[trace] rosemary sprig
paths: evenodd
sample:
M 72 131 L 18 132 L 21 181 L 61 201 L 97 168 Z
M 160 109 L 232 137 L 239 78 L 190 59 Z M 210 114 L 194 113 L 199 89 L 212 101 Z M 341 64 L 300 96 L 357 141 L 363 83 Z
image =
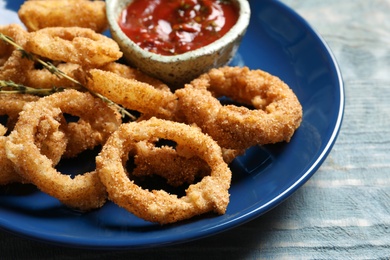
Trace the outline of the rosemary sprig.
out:
M 81 83 L 60 70 L 51 63 L 44 61 L 34 54 L 30 53 L 25 50 L 19 45 L 10 37 L 0 32 L 0 40 L 1 40 L 15 47 L 15 49 L 22 53 L 22 57 L 31 60 L 40 64 L 47 70 L 58 77 L 67 79 L 77 85 L 76 89 L 80 90 L 81 89 L 85 90 L 89 92 L 96 97 L 99 98 L 108 104 L 114 106 L 122 115 L 122 117 L 128 116 L 131 120 L 135 120 L 137 118 L 131 114 L 125 109 L 119 105 L 102 95 L 89 90 L 89 89 L 82 85 Z M 34 93 L 33 88 L 28 87 L 21 85 L 16 84 L 12 82 L 8 82 L 8 87 L 10 87 L 14 84 L 13 90 L 10 90 L 6 93 L 11 93 L 10 91 L 14 91 L 13 93 L 24 93 L 29 92 L 30 94 Z M 40 90 L 36 92 L 37 94 L 42 93 L 42 94 L 46 91 Z M 54 88 L 49 91 L 61 90 L 61 88 Z M 5 93 L 1 88 L 0 90 L 1 92 Z M 51 94 L 54 92 L 45 92 Z M 6 84 L 5 81 L 1 83 Z M 48 91 L 48 89 L 45 90 Z
M 40 89 L 38 88 L 33 88 L 19 84 L 15 83 L 16 82 L 10 81 L 0 80 L 0 91 L 1 93 L 12 94 L 30 94 L 34 95 L 43 96 L 50 95 L 54 93 L 63 91 L 65 88 L 58 87 L 54 87 L 49 89 L 45 88 Z

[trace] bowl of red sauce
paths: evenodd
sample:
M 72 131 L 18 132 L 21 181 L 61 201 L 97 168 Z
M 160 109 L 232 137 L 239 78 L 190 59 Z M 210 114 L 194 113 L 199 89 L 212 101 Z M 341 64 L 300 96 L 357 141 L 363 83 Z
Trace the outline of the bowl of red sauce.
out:
M 165 82 L 173 88 L 178 88 L 212 68 L 226 65 L 233 58 L 248 27 L 250 18 L 250 8 L 247 0 L 106 0 L 107 15 L 110 27 L 112 38 L 117 41 L 123 52 L 126 60 L 129 64 L 140 69 L 144 72 Z

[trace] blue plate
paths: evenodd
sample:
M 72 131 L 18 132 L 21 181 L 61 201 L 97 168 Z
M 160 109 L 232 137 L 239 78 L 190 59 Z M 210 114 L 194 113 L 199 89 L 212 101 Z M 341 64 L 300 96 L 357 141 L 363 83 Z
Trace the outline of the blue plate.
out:
M 112 203 L 108 203 L 100 209 L 89 213 L 82 213 L 69 210 L 53 198 L 33 189 L 23 187 L 22 190 L 7 186 L 0 188 L 0 228 L 36 240 L 73 247 L 111 249 L 129 249 L 153 247 L 175 244 L 205 237 L 236 227 L 261 215 L 279 204 L 305 183 L 321 165 L 330 151 L 337 137 L 342 121 L 344 106 L 344 90 L 340 71 L 330 50 L 322 38 L 312 29 L 308 23 L 292 10 L 278 1 L 272 0 L 251 1 L 252 19 L 246 35 L 232 65 L 246 65 L 253 69 L 262 69 L 280 77 L 293 89 L 302 104 L 304 113 L 302 123 L 290 142 L 249 149 L 245 156 L 238 158 L 230 165 L 234 176 L 230 191 L 231 199 L 226 214 L 221 216 L 211 215 L 204 216 L 172 225 L 162 226 L 146 222 L 135 217 Z M 7 0 L 0 2 L 0 25 L 18 21 L 16 11 L 23 1 Z

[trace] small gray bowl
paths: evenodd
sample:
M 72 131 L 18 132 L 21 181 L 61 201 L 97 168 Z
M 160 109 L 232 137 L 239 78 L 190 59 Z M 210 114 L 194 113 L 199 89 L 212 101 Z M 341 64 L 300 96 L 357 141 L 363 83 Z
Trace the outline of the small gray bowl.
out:
M 224 36 L 212 43 L 201 48 L 181 54 L 170 56 L 161 55 L 144 50 L 126 36 L 119 26 L 118 19 L 121 13 L 133 0 L 106 0 L 106 11 L 112 37 L 119 45 L 124 55 L 124 57 L 129 64 L 138 68 L 142 71 L 161 80 L 174 89 L 182 86 L 196 77 L 214 67 L 219 67 L 228 64 L 235 54 L 239 46 L 248 26 L 250 18 L 250 8 L 248 0 L 232 0 L 233 3 L 237 5 L 239 11 L 239 15 L 237 23 Z

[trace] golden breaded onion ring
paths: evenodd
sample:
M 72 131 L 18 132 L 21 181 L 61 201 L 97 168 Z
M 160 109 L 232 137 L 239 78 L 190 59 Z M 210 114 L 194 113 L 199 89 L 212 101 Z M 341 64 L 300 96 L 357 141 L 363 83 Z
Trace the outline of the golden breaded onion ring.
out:
M 164 83 L 156 78 L 150 76 L 146 74 L 140 70 L 121 63 L 116 62 L 112 62 L 105 65 L 99 68 L 100 69 L 104 71 L 107 71 L 112 72 L 124 78 L 132 79 L 152 85 L 155 89 L 170 91 L 170 88 Z
M 31 60 L 24 58 L 22 53 L 15 49 L 2 66 L 0 66 L 0 80 L 9 81 L 20 84 L 25 84 L 28 78 L 28 74 L 27 76 L 28 71 L 32 70 L 34 65 L 34 64 Z
M 200 178 L 210 174 L 210 167 L 202 160 L 197 156 L 184 154 L 184 155 L 177 151 L 180 147 L 175 148 L 166 145 L 161 147 L 156 147 L 153 142 L 142 141 L 135 144 L 134 155 L 134 161 L 135 167 L 131 174 L 134 176 L 141 176 L 141 177 L 157 175 L 162 177 L 167 180 L 167 183 L 172 186 L 177 187 L 186 183 L 190 184 L 194 182 L 196 178 Z
M 11 81 L 21 84 L 25 83 L 27 77 L 26 72 L 32 69 L 34 65 L 34 62 L 24 57 L 22 52 L 18 50 L 12 45 L 2 41 L 0 41 L 0 80 Z M 0 32 L 6 36 L 11 38 L 17 44 L 23 47 L 25 44 L 28 37 L 28 32 L 23 29 L 20 25 L 16 24 L 10 24 L 8 25 L 0 25 Z
M 236 67 L 225 67 L 217 69 L 212 69 L 174 93 L 178 96 L 179 109 L 185 116 L 187 123 L 194 123 L 215 140 L 224 148 L 237 149 L 245 149 L 251 146 L 280 142 L 290 140 L 293 134 L 300 124 L 302 119 L 302 108 L 296 96 L 288 86 L 277 77 L 260 70 L 250 70 L 246 67 L 242 68 Z M 254 110 L 243 106 L 229 105 L 223 106 L 216 97 L 226 96 L 237 102 L 254 107 Z
M 65 0 L 47 1 L 25 1 L 21 6 L 18 13 L 20 19 L 29 31 L 36 31 L 48 27 L 79 27 L 92 29 L 96 32 L 101 33 L 108 28 L 108 24 L 106 14 L 105 5 L 105 1 L 73 1 Z
M 36 102 L 28 103 L 20 114 L 19 119 L 14 129 L 8 137 L 6 144 L 7 157 L 14 163 L 16 169 L 21 176 L 27 179 L 37 186 L 40 190 L 56 198 L 69 207 L 84 210 L 88 210 L 101 207 L 106 200 L 106 191 L 95 171 L 90 172 L 78 175 L 73 178 L 68 175 L 62 174 L 55 169 L 52 162 L 49 158 L 42 154 L 35 142 L 35 138 L 37 131 L 37 127 L 43 123 L 54 128 L 61 124 L 61 118 L 64 113 L 80 117 L 88 121 L 94 129 L 98 129 L 104 135 L 108 135 L 117 129 L 117 120 L 112 109 L 99 99 L 95 98 L 88 93 L 84 93 L 73 90 L 66 90 L 66 91 L 58 93 L 42 98 Z
M 38 69 L 32 68 L 32 69 L 25 71 L 25 85 L 34 88 L 38 89 L 43 88 L 49 89 L 53 88 L 53 86 L 65 88 L 80 88 L 79 84 L 68 79 L 64 77 L 59 77 L 50 71 L 46 69 Z M 55 64 L 55 68 L 60 71 L 67 75 L 67 76 L 76 80 L 80 80 L 79 75 L 84 73 L 80 65 L 71 63 L 60 63 L 56 65 Z
M 181 146 L 172 147 L 168 145 L 164 145 L 160 147 L 156 146 L 153 141 L 143 141 L 135 144 L 134 159 L 135 168 L 133 170 L 131 174 L 138 177 L 153 176 L 157 175 L 165 179 L 170 186 L 177 187 L 186 184 L 191 184 L 197 179 L 204 177 L 210 173 L 210 168 L 204 160 L 193 154 L 184 153 L 180 150 Z M 245 151 L 222 149 L 222 154 L 224 161 L 228 164 L 235 158 L 243 153 Z
M 19 45 L 23 46 L 25 43 L 28 33 L 28 32 L 19 25 L 17 24 L 10 24 L 6 25 L 0 25 L 0 33 L 1 33 L 8 37 L 12 38 L 13 41 Z M 4 41 L 0 41 L 0 71 L 5 70 L 2 67 L 15 50 L 15 47 L 9 44 Z
M 7 137 L 2 135 L 1 137 L 0 135 L 0 185 L 5 185 L 11 183 L 28 183 L 28 181 L 22 178 L 14 169 L 13 163 L 7 158 L 5 146 L 6 145 Z
M 99 34 L 90 29 L 75 27 L 50 27 L 29 33 L 28 39 L 25 45 L 25 50 L 27 51 L 54 61 L 60 61 L 74 63 L 82 65 L 84 67 L 95 67 L 102 66 L 110 62 L 118 60 L 122 55 L 118 45 L 115 41 L 101 34 Z
M 123 77 L 113 72 L 100 70 L 101 69 L 92 69 L 88 71 L 89 76 L 88 79 L 87 88 L 92 91 L 101 94 L 114 102 L 123 106 L 128 109 L 135 110 L 144 114 L 153 116 L 164 119 L 172 119 L 174 116 L 174 110 L 176 103 L 176 96 L 167 88 L 157 88 L 154 86 L 147 83 L 136 80 L 136 79 Z
M 29 181 L 22 178 L 14 169 L 13 163 L 7 158 L 5 147 L 5 144 L 8 138 L 6 135 L 7 130 L 12 130 L 18 118 L 19 112 L 22 111 L 24 105 L 28 102 L 32 102 L 38 100 L 38 97 L 30 95 L 16 94 L 0 94 L 0 116 L 6 116 L 7 118 L 6 126 L 0 125 L 2 129 L 0 136 L 0 185 L 4 185 L 9 183 L 20 182 L 24 183 Z M 61 151 L 61 143 L 57 143 L 55 151 Z
M 108 139 L 101 152 L 96 158 L 97 170 L 101 180 L 106 187 L 109 197 L 113 202 L 129 211 L 135 215 L 148 221 L 164 224 L 171 223 L 182 220 L 211 211 L 221 214 L 225 213 L 229 200 L 229 190 L 231 179 L 231 171 L 223 160 L 221 148 L 208 136 L 204 134 L 197 128 L 180 123 L 154 118 L 145 121 L 122 124 L 118 130 Z M 188 153 L 195 154 L 205 161 L 210 167 L 211 171 L 210 175 L 204 177 L 200 182 L 190 185 L 186 191 L 186 195 L 179 198 L 175 195 L 168 194 L 165 190 L 145 190 L 129 179 L 124 165 L 136 143 L 154 138 L 160 138 L 176 142 L 178 146 L 184 146 Z

